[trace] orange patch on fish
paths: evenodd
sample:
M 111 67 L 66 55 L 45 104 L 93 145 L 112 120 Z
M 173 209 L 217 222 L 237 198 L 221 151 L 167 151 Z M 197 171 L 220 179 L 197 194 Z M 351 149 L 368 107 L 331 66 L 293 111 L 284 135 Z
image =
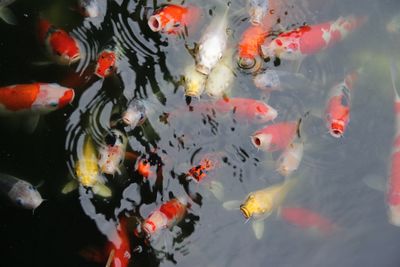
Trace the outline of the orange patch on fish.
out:
M 32 105 L 36 99 L 39 93 L 40 89 L 40 83 L 34 83 L 32 84 L 24 84 L 9 86 L 4 87 L 0 88 L 0 104 L 5 106 L 8 110 L 12 111 L 16 111 L 26 109 L 30 109 Z

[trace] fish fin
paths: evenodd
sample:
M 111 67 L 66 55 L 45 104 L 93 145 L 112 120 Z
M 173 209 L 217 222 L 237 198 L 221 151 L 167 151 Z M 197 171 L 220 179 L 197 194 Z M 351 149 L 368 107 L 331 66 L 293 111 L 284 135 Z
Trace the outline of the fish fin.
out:
M 14 14 L 9 8 L 4 7 L 0 9 L 0 18 L 7 23 L 11 25 L 17 25 L 18 23 L 16 18 Z
M 239 210 L 241 203 L 240 201 L 236 200 L 230 200 L 232 201 L 227 201 L 223 203 L 223 205 L 224 209 L 229 210 Z
M 106 267 L 110 267 L 112 263 L 114 258 L 115 251 L 113 248 L 110 252 L 109 256 L 107 260 L 107 262 L 105 266 Z
M 363 179 L 363 183 L 370 188 L 381 192 L 385 192 L 386 190 L 386 188 L 385 179 L 377 175 L 373 174 L 367 174 Z
M 78 188 L 78 182 L 76 180 L 72 180 L 66 184 L 63 188 L 61 192 L 63 193 L 61 194 L 67 194 L 73 191 Z
M 107 197 L 111 197 L 112 194 L 111 189 L 104 184 L 100 183 L 96 183 L 92 188 L 93 193 L 102 197 L 109 198 Z
M 252 228 L 255 235 L 256 239 L 260 240 L 262 237 L 264 233 L 264 228 L 265 228 L 263 220 L 254 220 L 252 223 Z
M 31 62 L 31 65 L 38 67 L 43 67 L 51 65 L 54 65 L 54 62 L 45 60 L 41 61 L 37 61 Z
M 21 126 L 24 131 L 30 134 L 34 132 L 37 127 L 38 124 L 40 119 L 40 115 L 36 114 L 34 115 L 30 115 L 23 118 L 22 119 L 21 124 L 22 124 Z
M 208 188 L 219 201 L 222 201 L 224 196 L 224 188 L 222 184 L 220 182 L 216 181 L 211 181 L 210 186 L 209 184 Z

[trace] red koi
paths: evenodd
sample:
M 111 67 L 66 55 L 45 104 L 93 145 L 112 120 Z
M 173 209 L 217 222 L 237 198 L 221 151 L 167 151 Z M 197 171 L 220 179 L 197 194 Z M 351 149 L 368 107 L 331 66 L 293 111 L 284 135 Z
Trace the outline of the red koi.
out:
M 388 212 L 389 218 L 390 223 L 396 226 L 400 226 L 400 98 L 397 92 L 395 84 L 395 80 L 397 69 L 395 65 L 392 65 L 391 70 L 391 75 L 395 98 L 394 99 L 395 123 L 395 136 L 392 149 L 391 160 L 390 174 L 388 179 L 388 183 L 386 195 L 386 201 L 389 208 Z
M 162 230 L 167 228 L 170 229 L 181 221 L 185 216 L 187 212 L 188 205 L 185 200 L 176 198 L 175 198 L 163 204 L 149 215 L 144 221 L 142 225 L 142 229 L 148 237 L 151 237 L 158 233 Z
M 358 77 L 359 76 L 357 71 L 355 71 L 350 74 L 346 76 L 345 80 L 341 83 L 338 84 L 331 89 L 325 113 L 326 115 L 327 126 L 332 136 L 337 138 L 342 137 L 346 129 L 350 119 L 351 94 L 354 88 L 354 84 Z
M 111 265 L 109 266 L 116 267 L 125 267 L 129 264 L 131 257 L 131 252 L 130 241 L 129 236 L 127 230 L 126 219 L 121 219 L 120 222 L 119 229 L 116 236 L 115 240 L 110 240 L 108 244 L 108 250 L 111 255 Z
M 42 113 L 46 113 L 58 109 L 62 108 L 73 101 L 74 97 L 74 90 L 69 88 L 63 87 L 57 84 L 37 83 L 30 84 L 21 84 L 2 87 L 0 89 L 0 114 L 8 114 L 22 111 Z
M 113 50 L 106 48 L 99 54 L 97 61 L 95 72 L 96 75 L 101 78 L 105 78 L 112 74 L 115 71 L 116 67 L 117 56 L 115 52 Z
M 290 143 L 295 139 L 296 133 L 298 129 L 299 123 L 298 121 L 291 121 L 287 122 L 282 122 L 274 124 L 268 125 L 262 129 L 259 130 L 253 133 L 251 137 L 251 141 L 256 148 L 271 152 L 286 149 Z
M 148 23 L 149 26 L 152 31 L 157 32 L 159 31 L 164 33 L 171 34 L 177 34 L 182 31 L 186 27 L 196 24 L 199 19 L 201 11 L 197 6 L 191 6 L 185 7 L 177 5 L 169 4 L 159 9 L 149 18 Z
M 290 223 L 301 228 L 306 229 L 316 229 L 321 233 L 325 235 L 331 235 L 334 231 L 338 229 L 338 227 L 328 219 L 324 217 L 319 214 L 304 208 L 296 207 L 286 207 L 281 209 L 280 214 L 281 218 Z
M 50 57 L 60 64 L 68 65 L 73 63 L 80 59 L 80 50 L 76 40 L 63 30 L 57 28 L 44 19 L 40 19 L 38 23 L 38 37 L 39 41 L 46 49 Z
M 334 45 L 335 44 L 344 39 L 352 32 L 364 24 L 367 19 L 365 16 L 361 17 L 349 16 L 347 17 L 339 17 L 337 20 L 309 26 L 303 26 L 293 30 L 279 34 L 277 38 L 268 43 L 261 46 L 262 55 L 265 58 L 273 56 L 288 60 L 298 60 L 308 55 L 314 54 Z

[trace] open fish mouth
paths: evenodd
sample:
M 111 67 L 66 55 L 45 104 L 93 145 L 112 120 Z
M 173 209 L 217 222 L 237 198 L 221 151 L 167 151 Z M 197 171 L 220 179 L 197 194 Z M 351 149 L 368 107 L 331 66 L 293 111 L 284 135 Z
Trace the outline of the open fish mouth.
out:
M 241 204 L 240 209 L 242 213 L 246 219 L 249 219 L 250 215 L 250 213 L 247 209 L 247 208 L 242 205 Z

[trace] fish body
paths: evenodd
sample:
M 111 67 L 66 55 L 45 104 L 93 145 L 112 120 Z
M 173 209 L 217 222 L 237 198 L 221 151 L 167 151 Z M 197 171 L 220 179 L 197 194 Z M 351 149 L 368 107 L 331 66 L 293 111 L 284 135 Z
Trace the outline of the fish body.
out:
M 94 18 L 98 16 L 100 11 L 99 10 L 99 4 L 97 0 L 78 0 L 78 9 L 81 14 L 86 17 Z
M 142 100 L 136 99 L 132 99 L 128 104 L 127 108 L 122 114 L 122 121 L 126 127 L 127 126 L 128 126 L 132 128 L 132 129 L 143 124 L 147 117 L 146 113 L 146 108 Z
M 169 229 L 179 223 L 185 216 L 187 212 L 187 205 L 186 201 L 182 199 L 175 198 L 165 203 L 164 203 L 149 215 L 144 221 L 142 225 L 142 229 L 146 235 L 150 237 L 155 235 L 164 229 L 168 228 Z
M 269 6 L 269 0 L 248 0 L 249 12 L 250 18 L 250 22 L 254 25 L 260 25 L 263 21 L 265 16 L 266 16 Z
M 357 71 L 353 71 L 353 72 L 346 76 L 343 82 L 340 83 L 331 88 L 328 99 L 325 111 L 326 124 L 328 128 L 331 135 L 337 138 L 342 137 L 346 129 L 350 119 L 351 95 L 354 88 L 354 84 L 359 76 Z
M 251 140 L 254 146 L 259 149 L 270 152 L 286 149 L 293 140 L 295 138 L 299 123 L 298 121 L 289 121 L 287 122 L 281 122 L 273 124 L 268 125 L 262 129 L 259 130 L 253 133 L 251 137 Z
M 33 83 L 31 84 L 21 84 L 6 86 L 0 88 L 0 115 L 8 115 L 25 113 L 32 114 L 45 114 L 64 107 L 72 102 L 74 98 L 74 90 L 69 88 L 63 87 L 57 84 L 37 83 Z
M 212 21 L 203 34 L 200 39 L 196 56 L 196 70 L 203 74 L 208 75 L 222 57 L 227 45 L 228 38 L 227 31 L 228 24 L 227 15 L 229 9 L 228 8 L 223 16 L 218 16 Z
M 99 150 L 99 159 L 98 164 L 100 167 L 101 172 L 106 174 L 113 175 L 117 172 L 117 173 L 121 173 L 120 168 L 123 162 L 126 150 L 128 140 L 124 133 L 116 129 L 112 129 L 109 134 L 105 138 L 105 142 L 106 144 L 102 146 Z
M 43 201 L 43 200 L 39 192 L 29 183 L 25 181 L 10 175 L 0 173 L 0 192 L 4 197 L 8 198 L 11 202 L 17 206 L 27 209 L 33 210 L 37 208 Z
M 261 50 L 261 45 L 264 43 L 267 36 L 267 32 L 264 27 L 258 25 L 256 26 L 253 25 L 246 29 L 243 33 L 239 42 L 238 47 L 238 64 L 240 68 L 247 69 L 259 69 L 261 66 L 260 54 Z
M 185 95 L 187 96 L 196 97 L 200 97 L 200 96 L 204 91 L 207 78 L 207 76 L 197 71 L 195 65 L 189 65 L 185 68 L 184 73 L 184 85 Z
M 255 86 L 259 89 L 267 92 L 276 91 L 281 91 L 285 89 L 296 89 L 302 86 L 306 86 L 310 83 L 305 76 L 301 74 L 278 70 L 266 70 L 255 75 L 253 79 Z
M 341 41 L 345 38 L 352 32 L 359 27 L 366 21 L 366 17 L 361 17 L 349 16 L 347 17 L 339 17 L 337 20 L 309 26 L 302 26 L 294 30 L 282 33 L 276 38 L 269 43 L 261 46 L 262 55 L 265 58 L 273 56 L 288 60 L 299 60 L 308 55 L 311 55 L 319 52 Z
M 76 62 L 80 59 L 80 49 L 76 40 L 72 37 L 65 31 L 61 29 L 59 29 L 52 25 L 46 20 L 40 18 L 38 25 L 38 37 L 39 41 L 45 48 L 48 54 L 52 59 L 59 64 L 64 65 L 68 65 L 72 64 Z
M 148 21 L 148 25 L 153 32 L 160 32 L 170 34 L 177 34 L 183 31 L 185 28 L 194 24 L 197 22 L 200 16 L 200 9 L 193 5 L 186 7 L 178 5 L 171 4 L 163 6 L 159 9 L 150 17 Z
M 215 98 L 219 98 L 226 94 L 230 87 L 234 79 L 233 66 L 232 61 L 233 51 L 228 50 L 223 57 L 216 65 L 212 70 L 207 79 L 205 87 L 205 92 L 210 96 Z
M 286 176 L 286 177 L 290 175 L 296 170 L 297 170 L 301 162 L 303 156 L 304 146 L 303 142 L 298 140 L 296 140 L 291 143 L 283 152 L 280 156 L 277 161 L 277 170 L 281 175 Z
M 118 231 L 116 233 L 117 236 L 109 241 L 107 251 L 109 251 L 110 256 L 108 261 L 111 263 L 107 266 L 116 267 L 128 267 L 131 257 L 131 248 L 130 241 L 127 229 L 127 223 L 126 219 L 121 219 L 120 222 Z

